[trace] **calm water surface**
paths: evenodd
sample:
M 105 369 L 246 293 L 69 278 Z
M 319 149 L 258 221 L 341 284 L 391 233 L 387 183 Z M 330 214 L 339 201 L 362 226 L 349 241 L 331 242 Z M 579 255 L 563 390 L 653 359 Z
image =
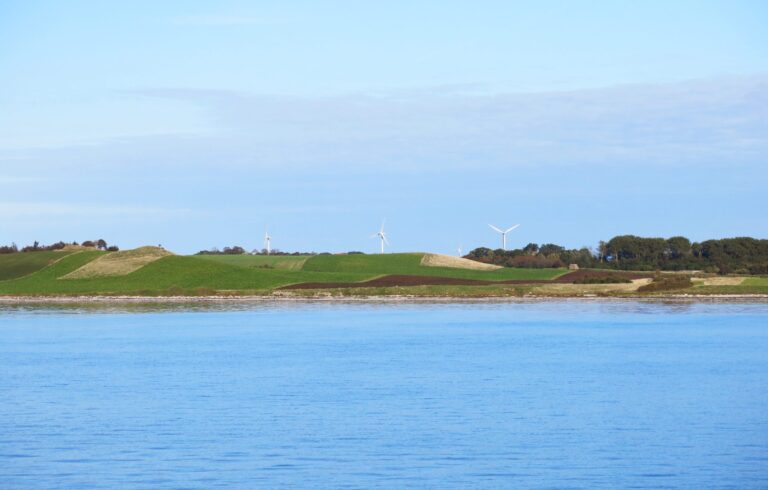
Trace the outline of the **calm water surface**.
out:
M 98 309 L 27 308 L 0 306 L 0 488 L 155 488 L 768 488 L 768 304 L 680 304 L 566 301 L 502 304 L 310 304 L 197 307 Z

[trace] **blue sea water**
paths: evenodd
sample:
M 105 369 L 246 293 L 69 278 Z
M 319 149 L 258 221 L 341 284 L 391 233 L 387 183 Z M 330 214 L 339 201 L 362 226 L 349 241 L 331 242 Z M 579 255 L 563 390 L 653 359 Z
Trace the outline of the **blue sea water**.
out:
M 104 308 L 0 306 L 0 489 L 421 488 L 768 488 L 768 305 L 743 303 L 665 303 L 622 301 L 551 301 L 539 302 L 436 304 L 259 304 L 149 306 Z

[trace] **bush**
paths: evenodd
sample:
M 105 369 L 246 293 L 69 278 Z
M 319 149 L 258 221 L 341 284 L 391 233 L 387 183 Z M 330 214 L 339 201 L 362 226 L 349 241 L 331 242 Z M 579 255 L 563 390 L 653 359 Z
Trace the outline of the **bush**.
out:
M 628 278 L 619 274 L 606 274 L 608 275 L 596 276 L 587 276 L 577 279 L 572 283 L 576 284 L 610 284 L 631 283 L 632 281 Z
M 18 252 L 18 248 L 15 243 L 14 243 L 9 246 L 0 246 L 0 254 L 5 254 L 16 253 Z
M 749 267 L 749 273 L 755 275 L 768 274 L 768 263 L 764 263 L 766 264 L 756 264 Z
M 651 283 L 638 288 L 638 292 L 653 292 L 675 290 L 688 288 L 694 286 L 689 275 L 679 275 L 675 274 L 669 275 L 663 275 L 657 274 Z
M 213 248 L 209 250 L 204 250 L 200 251 L 195 255 L 241 255 L 246 253 L 246 251 L 243 247 L 237 246 L 231 247 L 224 247 L 224 249 L 220 251 L 219 249 Z
M 511 260 L 507 260 L 505 265 L 514 267 L 525 268 L 556 268 L 563 267 L 563 264 L 558 257 L 552 257 L 552 258 L 539 255 L 531 256 L 533 255 L 520 255 L 511 258 Z

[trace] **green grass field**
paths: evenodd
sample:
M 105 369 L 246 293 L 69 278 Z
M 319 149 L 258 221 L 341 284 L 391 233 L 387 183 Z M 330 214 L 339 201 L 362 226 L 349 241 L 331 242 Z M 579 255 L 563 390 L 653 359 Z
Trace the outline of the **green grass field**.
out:
M 506 268 L 493 271 L 483 271 L 453 268 L 424 266 L 420 264 L 423 254 L 411 253 L 413 254 L 341 255 L 320 255 L 312 257 L 304 264 L 303 271 L 368 273 L 380 275 L 385 274 L 398 274 L 445 277 L 494 281 L 499 280 L 525 280 L 552 279 L 567 272 L 567 269 L 520 269 Z
M 19 278 L 31 274 L 40 270 L 58 260 L 70 254 L 70 252 L 56 251 L 40 251 L 36 252 L 31 252 L 7 254 L 0 254 L 0 281 Z
M 311 256 L 307 256 L 253 255 L 199 255 L 195 257 L 220 263 L 250 268 L 271 268 L 283 270 L 301 270 L 305 262 Z
M 160 259 L 128 275 L 116 277 L 104 277 L 81 279 L 60 279 L 96 257 L 102 252 L 81 252 L 72 255 L 38 272 L 16 280 L 0 282 L 0 294 L 11 295 L 49 295 L 62 294 L 66 295 L 89 294 L 114 295 L 125 294 L 212 294 L 223 291 L 262 292 L 285 285 L 301 282 L 359 281 L 371 278 L 372 274 L 350 273 L 335 274 L 319 272 L 290 271 L 275 269 L 257 269 L 227 264 L 195 257 L 171 256 Z
M 161 258 L 127 275 L 73 279 L 63 277 L 104 254 L 99 251 L 41 252 L 0 255 L 0 295 L 201 295 L 224 294 L 263 294 L 285 285 L 309 282 L 358 282 L 389 274 L 429 276 L 492 280 L 518 279 L 523 280 L 551 279 L 568 271 L 561 269 L 501 269 L 493 271 L 480 271 L 452 268 L 420 266 L 422 254 L 290 256 L 169 256 Z M 525 285 L 488 285 L 484 286 L 425 286 L 328 290 L 333 295 L 382 295 L 403 294 L 470 297 L 493 296 L 513 296 L 537 290 Z M 695 294 L 727 294 L 768 293 L 768 277 L 750 277 L 739 286 L 698 286 L 684 290 Z M 295 296 L 317 294 L 317 290 L 304 292 L 292 291 Z
M 697 286 L 691 289 L 694 294 L 768 294 L 768 277 L 747 277 L 741 284 L 728 286 Z
M 743 286 L 758 287 L 768 287 L 768 277 L 747 277 L 742 284 Z

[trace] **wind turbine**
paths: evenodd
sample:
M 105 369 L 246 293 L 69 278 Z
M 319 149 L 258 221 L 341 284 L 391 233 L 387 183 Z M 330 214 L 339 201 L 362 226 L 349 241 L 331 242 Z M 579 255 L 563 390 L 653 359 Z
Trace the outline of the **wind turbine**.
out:
M 497 227 L 493 225 L 489 224 L 490 227 L 494 230 L 502 235 L 502 249 L 506 251 L 506 234 L 520 226 L 521 225 L 517 224 L 505 230 L 502 230 Z
M 372 237 L 370 238 L 379 237 L 381 241 L 381 252 L 379 253 L 383 254 L 384 252 L 384 248 L 385 244 L 389 245 L 384 228 L 385 221 L 383 221 L 381 226 L 380 231 L 370 236 Z
M 268 231 L 265 231 L 265 236 L 264 240 L 265 244 L 266 254 L 269 255 L 271 251 L 271 238 L 272 238 L 268 233 Z
M 462 247 L 461 245 L 460 245 L 457 250 L 458 254 L 458 257 L 462 257 L 463 255 L 462 250 L 463 252 Z

